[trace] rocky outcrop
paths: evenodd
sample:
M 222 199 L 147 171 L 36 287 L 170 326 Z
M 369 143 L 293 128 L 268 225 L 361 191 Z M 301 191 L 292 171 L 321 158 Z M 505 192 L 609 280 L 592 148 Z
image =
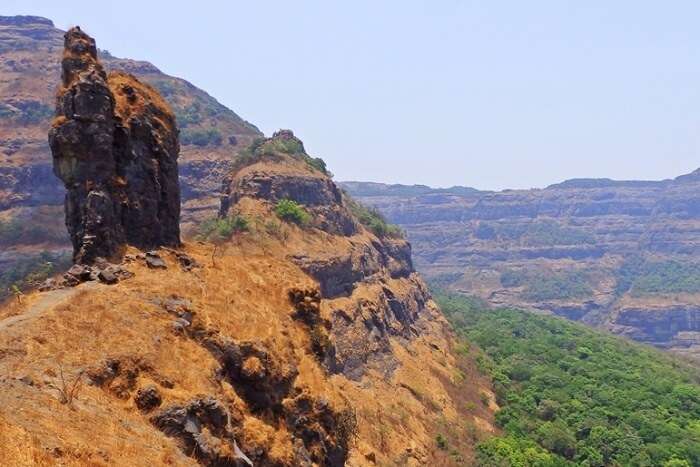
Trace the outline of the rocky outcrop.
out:
M 108 78 L 98 59 L 94 40 L 76 27 L 66 33 L 61 87 L 57 99 L 56 118 L 48 136 L 54 160 L 54 172 L 63 182 L 67 191 L 65 203 L 67 225 L 74 248 L 75 262 L 90 263 L 99 257 L 111 258 L 120 255 L 127 243 L 144 249 L 165 245 L 178 247 L 180 207 L 177 158 L 179 153 L 178 132 L 172 112 L 154 89 L 125 73 L 111 73 Z
M 678 335 L 684 333 L 700 333 L 700 306 L 690 306 L 679 305 L 675 306 L 653 307 L 644 308 L 636 307 L 624 307 L 618 311 L 614 324 L 620 332 L 637 340 L 662 346 L 669 346 Z M 700 341 L 696 341 L 694 345 L 700 345 Z
M 273 204 L 285 199 L 294 201 L 302 205 L 311 212 L 315 226 L 329 233 L 350 236 L 357 233 L 357 224 L 343 201 L 343 194 L 328 176 L 309 163 L 314 160 L 305 152 L 302 142 L 289 130 L 280 130 L 269 138 L 252 147 L 250 157 L 259 161 L 268 161 L 275 165 L 272 171 L 262 164 L 244 165 L 246 160 L 244 155 L 241 168 L 234 171 L 223 180 L 220 215 L 226 216 L 230 208 L 244 198 L 260 199 Z M 297 162 L 296 167 L 289 166 L 289 162 Z
M 224 182 L 221 215 L 245 214 L 250 210 L 260 216 L 257 206 L 262 205 L 269 215 L 275 216 L 274 209 L 280 200 L 292 200 L 309 214 L 310 220 L 303 230 L 324 232 L 329 243 L 318 250 L 288 241 L 288 258 L 319 283 L 321 302 L 331 310 L 323 319 L 329 326 L 330 341 L 327 346 L 315 344 L 328 371 L 359 380 L 370 367 L 388 376 L 395 370 L 396 364 L 389 338 L 411 339 L 420 334 L 414 323 L 437 313 L 426 287 L 413 269 L 410 244 L 403 238 L 389 235 L 379 236 L 371 233 L 353 213 L 350 201 L 323 170 L 311 164 L 301 142 L 287 129 L 258 144 Z M 319 327 L 310 328 L 319 334 L 314 337 L 325 341 L 325 332 Z

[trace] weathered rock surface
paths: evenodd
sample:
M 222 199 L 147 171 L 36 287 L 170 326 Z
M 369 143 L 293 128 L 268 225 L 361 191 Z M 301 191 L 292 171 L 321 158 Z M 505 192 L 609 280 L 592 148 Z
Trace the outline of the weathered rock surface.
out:
M 413 269 L 410 244 L 403 238 L 388 235 L 379 237 L 369 232 L 352 213 L 348 199 L 324 171 L 313 165 L 303 149 L 303 145 L 289 130 L 282 130 L 260 144 L 259 148 L 224 180 L 221 216 L 252 211 L 259 217 L 259 206 L 274 216 L 273 209 L 279 200 L 291 200 L 299 204 L 311 217 L 306 229 L 319 230 L 327 234 L 332 246 L 319 249 L 305 245 L 290 245 L 287 256 L 305 272 L 319 283 L 321 296 L 331 309 L 330 316 L 325 317 L 330 326 L 331 345 L 315 344 L 328 370 L 358 379 L 371 367 L 389 376 L 397 367 L 390 344 L 390 337 L 413 338 L 420 334 L 414 323 L 435 315 L 436 310 L 424 285 Z M 325 340 L 323 329 L 316 327 L 316 340 Z
M 279 151 L 291 151 L 294 156 L 303 160 L 311 160 L 304 150 L 303 143 L 289 130 L 280 130 L 270 138 L 259 142 L 259 149 L 253 149 L 253 155 L 277 164 L 271 172 L 259 165 L 251 169 L 246 166 L 232 172 L 223 180 L 220 215 L 225 216 L 231 207 L 244 198 L 250 198 L 264 200 L 269 203 L 276 203 L 281 200 L 288 199 L 303 205 L 311 212 L 315 226 L 329 233 L 350 236 L 357 233 L 357 225 L 343 200 L 343 194 L 330 178 L 312 166 L 295 165 L 289 155 Z
M 655 181 L 618 181 L 603 179 L 585 179 L 571 180 L 542 189 L 486 192 L 460 187 L 433 189 L 423 186 L 385 185 L 374 183 L 350 182 L 340 184 L 351 194 L 368 205 L 376 206 L 390 220 L 405 229 L 414 247 L 416 267 L 427 279 L 445 287 L 482 298 L 496 305 L 506 305 L 549 312 L 613 330 L 643 341 L 700 355 L 700 340 L 689 346 L 690 335 L 697 330 L 686 311 L 696 308 L 698 295 L 671 294 L 664 306 L 656 303 L 660 293 L 647 293 L 630 310 L 623 302 L 629 288 L 626 264 L 635 258 L 652 263 L 674 262 L 691 265 L 700 263 L 700 170 L 673 180 Z
M 143 249 L 161 246 L 178 246 L 180 242 L 179 218 L 180 202 L 177 159 L 179 153 L 178 132 L 172 112 L 154 89 L 141 83 L 133 76 L 118 71 L 107 76 L 98 59 L 94 40 L 76 27 L 66 33 L 61 87 L 57 98 L 56 117 L 49 133 L 49 141 L 53 156 L 55 173 L 63 182 L 67 190 L 65 204 L 67 225 L 74 249 L 74 261 L 81 263 L 92 263 L 98 257 L 112 258 L 121 254 L 128 243 Z

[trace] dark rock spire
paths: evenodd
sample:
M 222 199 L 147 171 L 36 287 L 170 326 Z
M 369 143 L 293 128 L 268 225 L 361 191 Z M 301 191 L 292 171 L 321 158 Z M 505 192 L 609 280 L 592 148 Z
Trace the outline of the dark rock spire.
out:
M 67 190 L 65 202 L 66 222 L 74 248 L 74 261 L 88 264 L 98 257 L 112 258 L 121 255 L 127 243 L 144 249 L 164 245 L 179 246 L 179 225 L 180 203 L 177 160 L 179 151 L 178 132 L 171 110 L 154 89 L 126 73 L 113 73 L 107 76 L 98 59 L 94 40 L 77 27 L 65 33 L 65 47 L 62 65 L 62 84 L 58 93 L 55 118 L 49 134 L 49 143 L 53 154 L 54 172 L 63 182 Z

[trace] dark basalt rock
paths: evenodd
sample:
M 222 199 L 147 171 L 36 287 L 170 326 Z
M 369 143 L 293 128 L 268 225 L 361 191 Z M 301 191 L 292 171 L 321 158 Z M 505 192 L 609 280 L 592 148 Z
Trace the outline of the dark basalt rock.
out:
M 49 134 L 49 143 L 54 157 L 54 172 L 63 182 L 67 190 L 65 201 L 66 222 L 74 248 L 74 260 L 79 263 L 93 263 L 97 257 L 113 258 L 120 256 L 127 243 L 145 249 L 163 245 L 178 246 L 180 203 L 177 160 L 179 151 L 178 134 L 173 114 L 154 89 L 125 73 L 114 73 L 107 76 L 97 58 L 95 41 L 77 27 L 65 33 L 65 48 L 62 66 L 62 85 L 57 98 L 55 119 Z
M 165 409 L 151 418 L 151 422 L 164 433 L 179 440 L 182 450 L 196 458 L 202 465 L 240 467 L 253 465 L 246 455 L 240 450 L 234 438 L 231 428 L 230 414 L 222 403 L 211 397 L 206 397 L 193 400 L 185 406 L 173 406 Z
M 155 386 L 152 385 L 138 390 L 134 400 L 137 407 L 140 411 L 146 412 L 150 411 L 161 405 L 162 401 L 162 398 L 158 390 Z

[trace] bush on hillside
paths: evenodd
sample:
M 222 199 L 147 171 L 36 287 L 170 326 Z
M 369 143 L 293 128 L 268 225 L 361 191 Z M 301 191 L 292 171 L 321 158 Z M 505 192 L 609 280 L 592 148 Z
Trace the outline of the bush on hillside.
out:
M 360 223 L 374 233 L 378 237 L 384 237 L 401 238 L 404 236 L 403 232 L 398 226 L 388 223 L 382 214 L 375 208 L 369 208 L 358 202 L 346 195 L 346 200 L 350 210 Z
M 274 209 L 276 215 L 286 222 L 294 223 L 300 226 L 305 226 L 309 224 L 311 220 L 311 215 L 301 205 L 294 201 L 289 199 L 281 199 L 276 205 Z
M 221 242 L 231 239 L 235 234 L 239 234 L 249 230 L 249 223 L 246 218 L 240 215 L 235 215 L 227 217 L 211 219 L 201 224 L 198 236 L 201 240 L 216 242 Z
M 301 141 L 295 137 L 285 138 L 273 136 L 272 138 L 256 138 L 251 144 L 238 155 L 234 162 L 234 172 L 254 163 L 264 157 L 274 159 L 278 159 L 285 155 L 293 157 L 304 162 L 310 167 L 332 178 L 332 174 L 327 169 L 324 159 L 311 157 L 307 154 Z
M 187 128 L 181 131 L 180 140 L 182 144 L 189 145 L 193 145 L 201 147 L 208 146 L 217 146 L 221 145 L 223 138 L 221 132 L 215 128 L 203 129 L 189 129 Z

